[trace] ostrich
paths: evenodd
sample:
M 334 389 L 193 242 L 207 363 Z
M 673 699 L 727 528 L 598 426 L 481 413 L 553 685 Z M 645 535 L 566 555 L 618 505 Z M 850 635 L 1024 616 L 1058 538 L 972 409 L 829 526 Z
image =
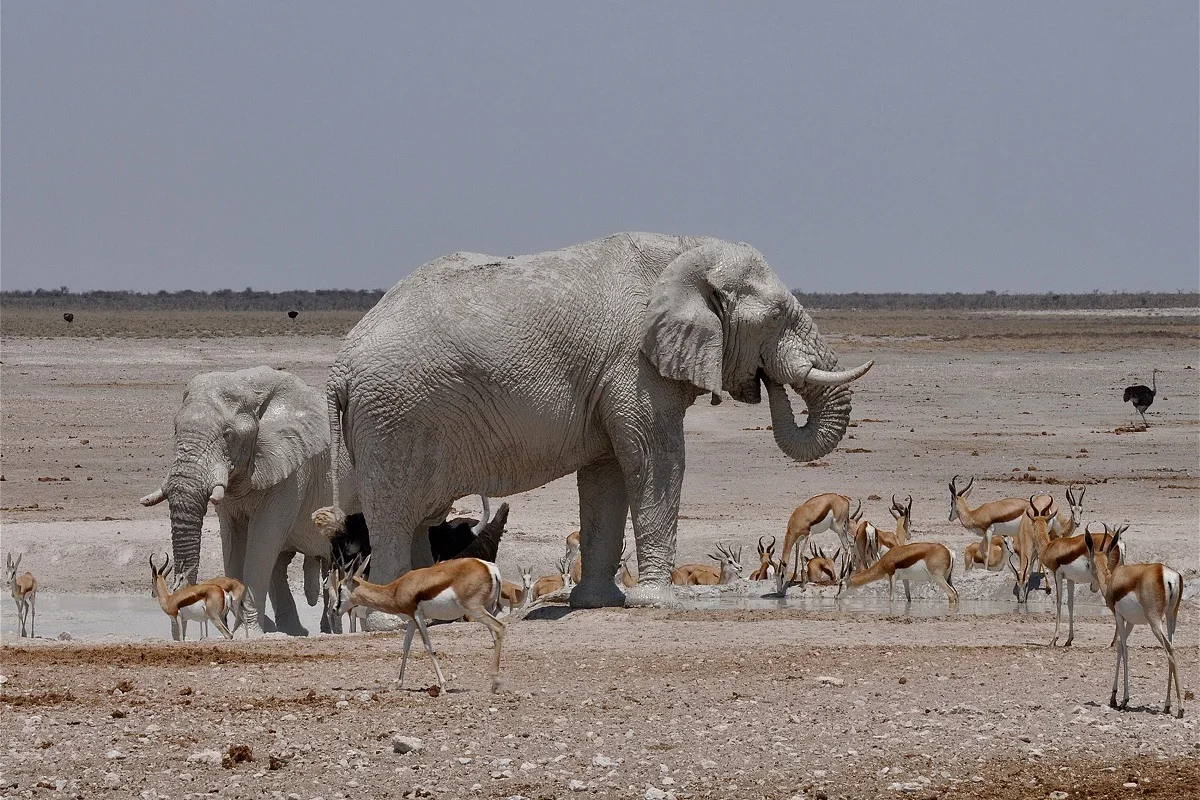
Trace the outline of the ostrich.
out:
M 1148 424 L 1143 413 L 1153 404 L 1156 393 L 1156 375 L 1159 370 L 1155 368 L 1152 372 L 1152 388 L 1144 385 L 1133 385 L 1126 387 L 1124 391 L 1123 402 L 1128 402 L 1132 400 L 1134 408 L 1141 416 L 1144 424 Z

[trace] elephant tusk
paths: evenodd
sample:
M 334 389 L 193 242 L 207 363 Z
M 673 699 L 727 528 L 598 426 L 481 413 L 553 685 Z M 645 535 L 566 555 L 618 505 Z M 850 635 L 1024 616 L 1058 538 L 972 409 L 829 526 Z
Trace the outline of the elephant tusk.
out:
M 149 507 L 162 502 L 166 497 L 162 487 L 154 492 L 141 498 L 139 502 L 143 505 Z
M 219 504 L 223 500 L 225 492 L 225 487 L 220 485 L 215 485 L 212 491 L 209 500 L 215 506 Z
M 814 368 L 810 369 L 804 379 L 804 383 L 823 386 L 842 386 L 860 378 L 868 372 L 873 365 L 873 359 L 856 368 L 839 372 L 830 372 Z

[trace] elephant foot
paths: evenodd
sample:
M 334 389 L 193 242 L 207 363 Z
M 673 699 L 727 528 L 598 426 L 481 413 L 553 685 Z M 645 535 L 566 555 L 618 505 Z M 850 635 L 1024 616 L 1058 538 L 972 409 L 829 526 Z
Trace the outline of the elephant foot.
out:
M 627 599 L 626 594 L 611 581 L 603 581 L 596 583 L 581 582 L 570 592 L 569 603 L 572 608 L 624 607 Z
M 671 585 L 667 583 L 640 582 L 629 589 L 625 596 L 625 607 L 675 607 L 679 605 L 679 601 Z
M 397 615 L 389 614 L 377 611 L 371 611 L 361 623 L 362 629 L 369 632 L 392 631 L 403 630 L 407 622 L 407 618 Z
M 303 637 L 307 637 L 309 634 L 308 630 L 297 622 L 295 623 L 278 624 L 277 630 L 290 636 Z

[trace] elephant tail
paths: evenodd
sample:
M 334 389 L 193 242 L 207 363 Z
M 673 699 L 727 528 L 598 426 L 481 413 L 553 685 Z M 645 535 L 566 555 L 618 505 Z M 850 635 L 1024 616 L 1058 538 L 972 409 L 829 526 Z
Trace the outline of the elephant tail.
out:
M 339 487 L 340 481 L 339 464 L 343 438 L 343 417 L 347 404 L 348 391 L 346 385 L 335 376 L 330 376 L 326 390 L 327 408 L 330 430 L 330 462 L 329 466 L 332 501 L 330 506 L 320 508 L 313 512 L 312 519 L 318 529 L 330 541 L 346 528 L 346 515 L 340 506 Z

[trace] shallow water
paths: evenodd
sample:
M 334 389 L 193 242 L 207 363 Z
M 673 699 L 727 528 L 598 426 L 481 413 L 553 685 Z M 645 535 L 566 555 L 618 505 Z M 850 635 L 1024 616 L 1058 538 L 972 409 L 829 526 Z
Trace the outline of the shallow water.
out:
M 917 618 L 938 617 L 952 614 L 981 617 L 1017 613 L 1054 613 L 1053 602 L 1031 602 L 1021 607 L 1015 601 L 993 600 L 961 600 L 955 610 L 943 599 L 915 599 L 908 603 L 902 597 L 890 602 L 884 597 L 851 597 L 840 602 L 832 597 L 818 596 L 789 595 L 786 599 L 770 596 L 763 597 L 726 594 L 717 597 L 689 599 L 683 607 L 704 610 L 770 610 L 791 609 L 822 613 L 865 613 L 874 615 L 903 616 Z M 1098 604 L 1084 604 L 1077 601 L 1075 607 L 1075 617 L 1100 617 L 1107 610 Z
M 170 622 L 151 597 L 132 594 L 92 594 L 38 593 L 35 631 L 39 638 L 55 638 L 63 631 L 70 632 L 72 639 L 94 641 L 109 637 L 146 640 L 170 639 Z M 852 613 L 919 618 L 938 617 L 950 614 L 979 617 L 1013 613 L 1054 613 L 1053 601 L 1033 600 L 1023 608 L 1011 600 L 962 600 L 956 610 L 951 610 L 944 599 L 915 599 L 909 604 L 901 598 L 889 603 L 886 597 L 857 596 L 839 602 L 828 596 L 791 594 L 785 599 L 729 593 L 683 599 L 682 608 L 708 611 L 731 610 L 799 610 L 820 613 Z M 14 603 L 7 597 L 0 609 L 0 632 L 5 642 L 15 641 L 19 632 Z M 311 608 L 301 601 L 298 608 L 302 624 L 312 633 L 319 631 L 320 606 Z M 1076 602 L 1076 617 L 1097 617 L 1107 612 L 1100 604 Z M 199 637 L 198 623 L 189 623 L 188 640 Z M 210 625 L 210 634 L 220 636 Z
M 36 601 L 35 635 L 39 638 L 55 638 L 63 631 L 69 632 L 72 638 L 93 641 L 109 636 L 125 639 L 171 639 L 170 620 L 150 595 L 126 594 L 79 594 L 39 592 Z M 0 634 L 6 644 L 16 640 L 20 632 L 15 603 L 11 598 L 5 597 L 0 605 Z M 311 632 L 319 631 L 321 607 L 310 608 L 301 599 L 297 606 L 302 624 Z M 192 621 L 187 628 L 188 642 L 200 637 L 199 624 Z M 209 624 L 210 635 L 220 638 L 219 632 Z M 242 637 L 240 629 L 236 636 Z

